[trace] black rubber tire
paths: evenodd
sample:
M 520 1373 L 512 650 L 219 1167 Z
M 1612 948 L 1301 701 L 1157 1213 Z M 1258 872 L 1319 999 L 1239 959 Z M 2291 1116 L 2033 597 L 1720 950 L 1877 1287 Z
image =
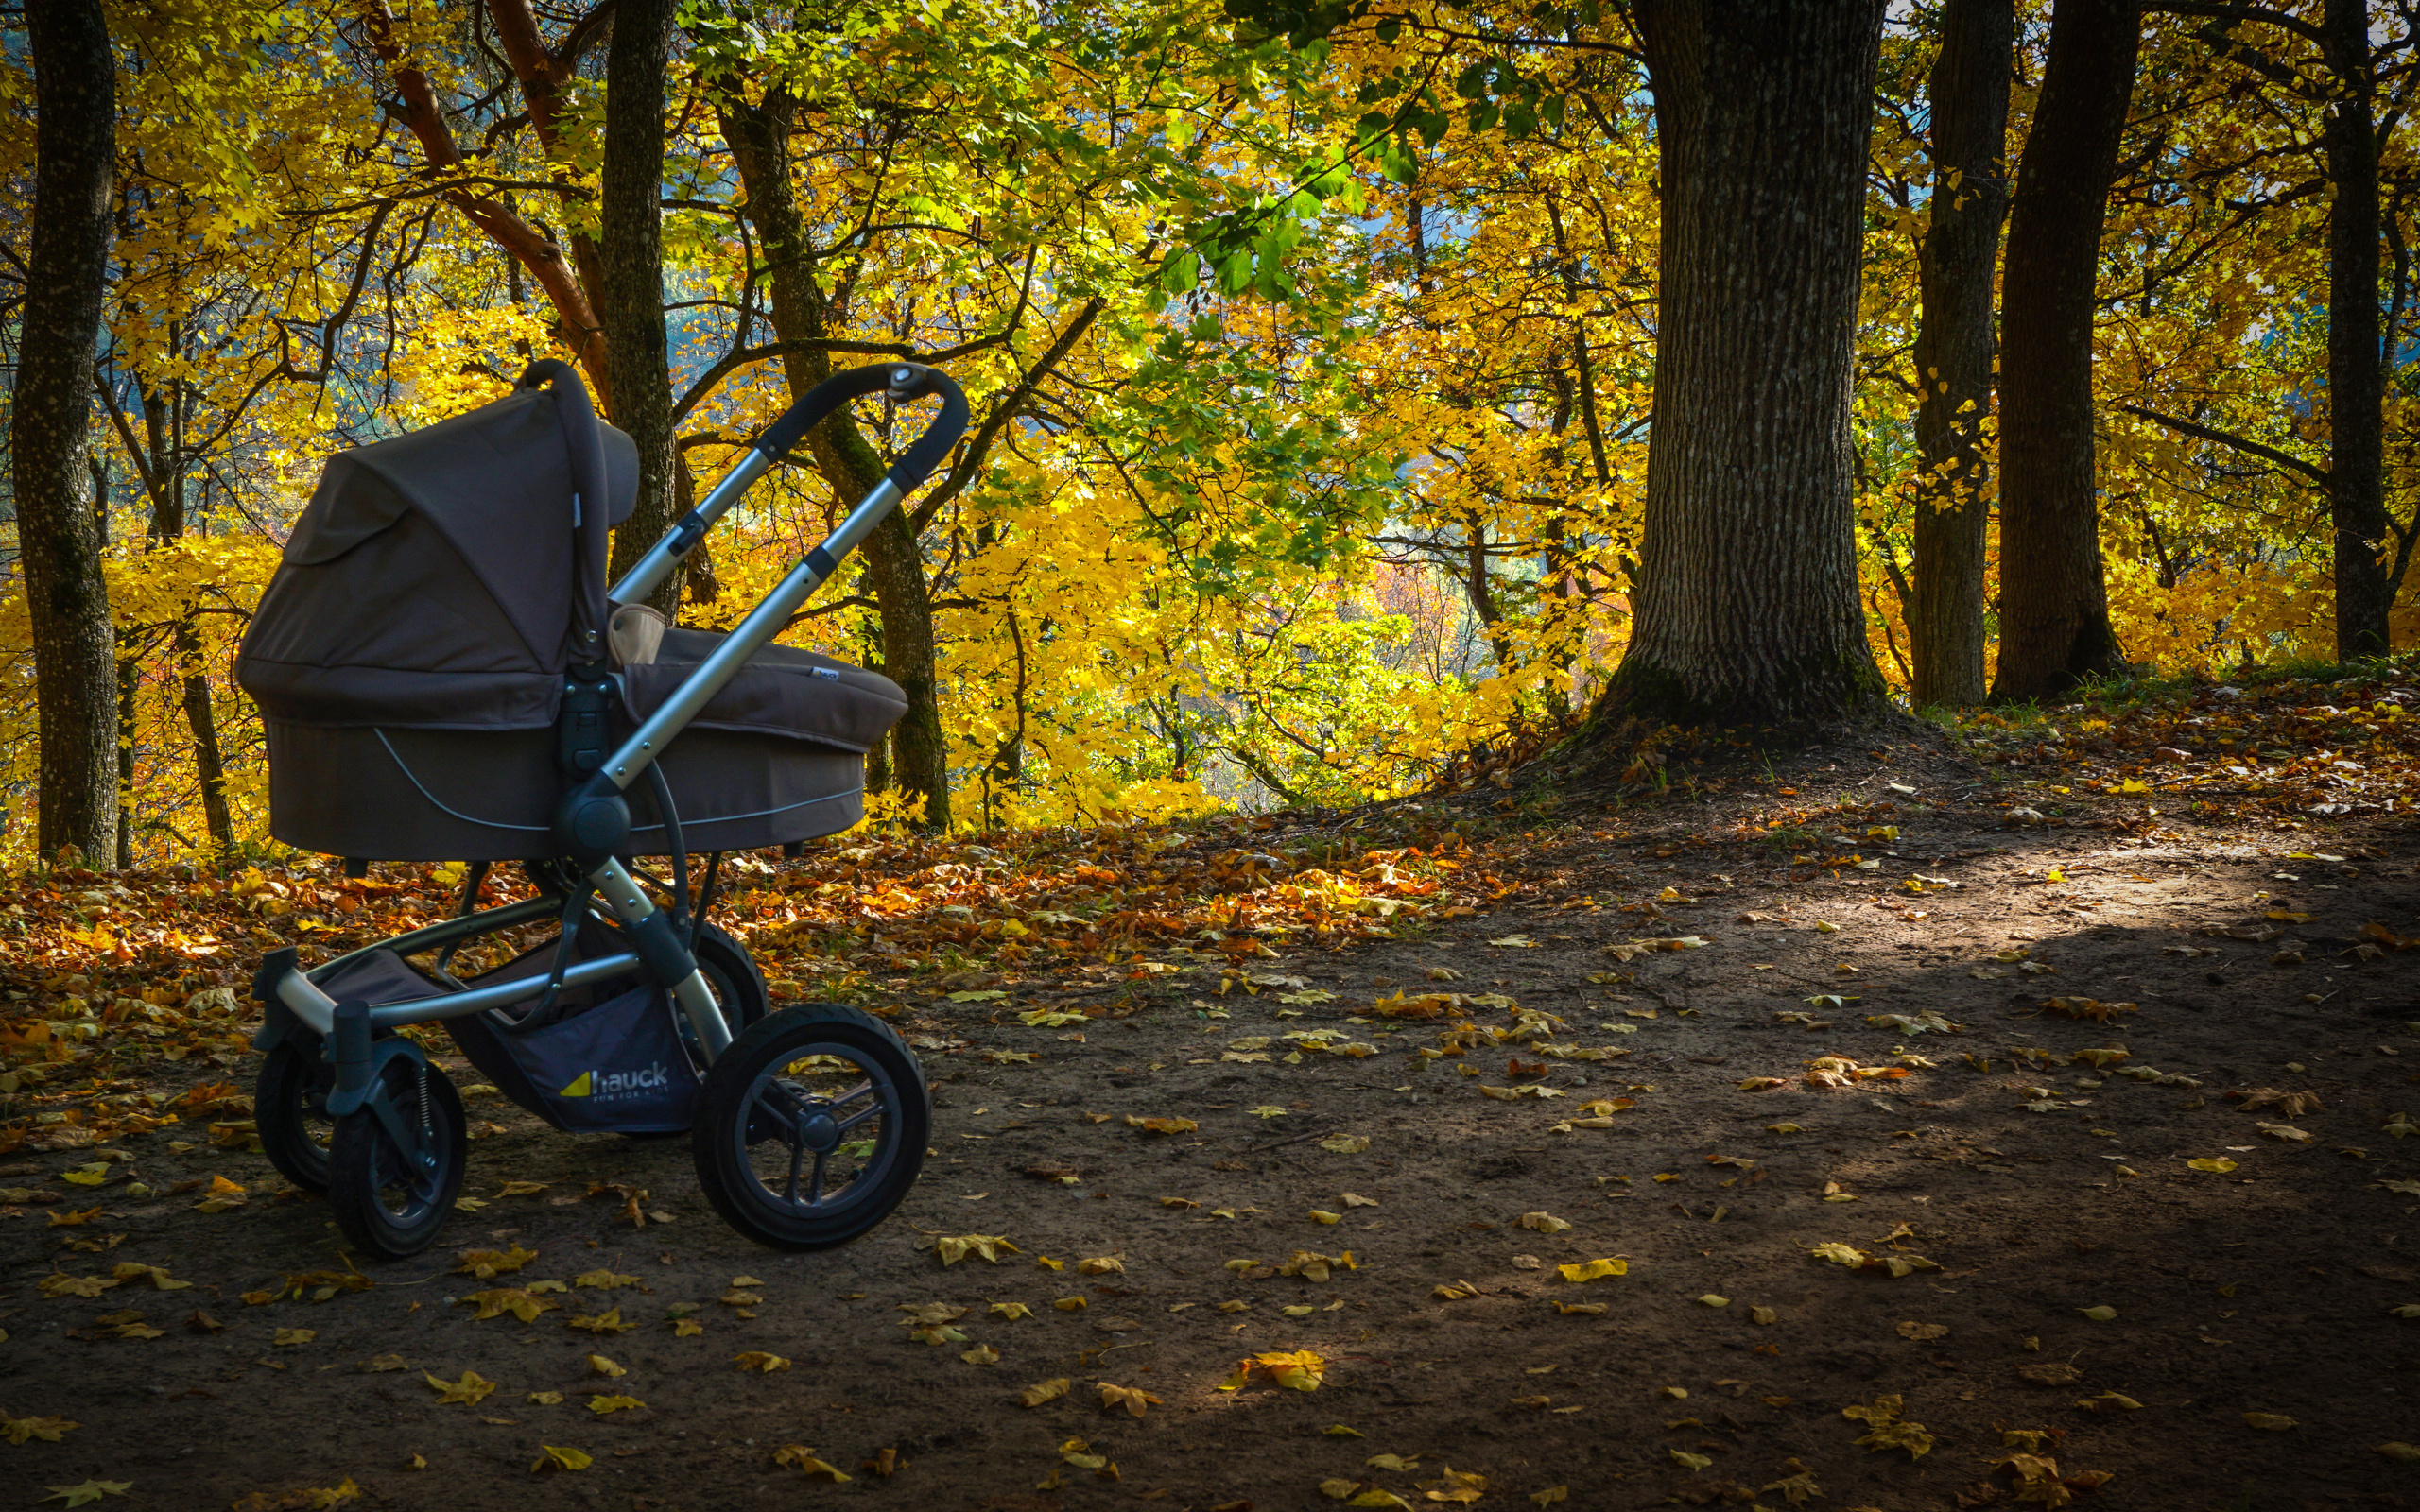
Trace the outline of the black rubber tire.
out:
M 436 1240 L 458 1198 L 467 1167 L 467 1136 L 462 1103 L 450 1078 L 437 1066 L 426 1067 L 429 1109 L 437 1145 L 438 1168 L 431 1178 L 409 1182 L 399 1180 L 401 1153 L 370 1107 L 338 1118 L 328 1153 L 329 1181 L 326 1194 L 342 1233 L 359 1249 L 381 1259 L 406 1259 L 424 1251 Z M 389 1092 L 408 1119 L 419 1116 L 413 1091 L 414 1070 L 408 1057 L 396 1057 L 380 1068 Z M 401 1187 L 403 1201 L 389 1204 L 389 1187 Z
M 314 1194 L 324 1194 L 328 1186 L 328 1146 L 333 1138 L 335 1120 L 326 1112 L 325 1100 L 334 1084 L 334 1071 L 322 1058 L 318 1036 L 302 1035 L 277 1044 L 267 1054 L 255 1082 L 254 1108 L 255 1125 L 264 1151 L 273 1166 L 294 1185 Z
M 823 1248 L 851 1241 L 874 1228 L 903 1201 L 920 1174 L 931 1130 L 930 1097 L 920 1060 L 889 1026 L 858 1010 L 837 1005 L 812 1004 L 781 1010 L 749 1026 L 715 1062 L 702 1088 L 691 1142 L 700 1188 L 719 1214 L 738 1232 L 769 1247 L 793 1251 Z M 809 1141 L 785 1137 L 795 1125 L 786 1116 L 757 1107 L 756 1099 L 781 1071 L 805 1055 L 842 1055 L 867 1074 L 842 1104 L 863 1091 L 882 1109 L 881 1131 L 861 1161 L 861 1173 L 825 1201 L 821 1191 L 823 1160 L 818 1157 L 815 1201 L 797 1201 L 795 1182 Z M 777 1192 L 765 1185 L 750 1156 L 751 1146 L 779 1139 L 793 1151 L 786 1192 Z M 827 1131 L 837 1140 L 848 1125 Z

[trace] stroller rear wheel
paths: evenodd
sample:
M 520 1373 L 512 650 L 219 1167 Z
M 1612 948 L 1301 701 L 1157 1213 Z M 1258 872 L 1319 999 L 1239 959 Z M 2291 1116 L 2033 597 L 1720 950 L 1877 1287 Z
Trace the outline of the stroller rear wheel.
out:
M 317 1194 L 325 1193 L 328 1186 L 328 1150 L 336 1122 L 325 1107 L 334 1082 L 334 1071 L 322 1058 L 317 1036 L 283 1041 L 269 1049 L 256 1079 L 254 1106 L 256 1128 L 265 1153 L 274 1167 L 296 1186 Z
M 770 1247 L 804 1251 L 846 1243 L 873 1228 L 903 1200 L 921 1170 L 930 1128 L 929 1100 L 921 1063 L 888 1026 L 856 1009 L 817 1003 L 776 1012 L 747 1028 L 715 1062 L 700 1091 L 700 1113 L 691 1136 L 700 1187 L 719 1214 L 738 1231 Z
M 459 1095 L 441 1069 L 400 1056 L 378 1068 L 386 1095 L 406 1123 L 420 1131 L 427 1159 L 400 1146 L 371 1105 L 338 1118 L 328 1151 L 328 1198 L 341 1231 L 355 1246 L 385 1259 L 406 1259 L 428 1247 L 442 1227 L 459 1193 L 467 1164 L 465 1118 Z
M 744 945 L 718 927 L 708 923 L 700 930 L 693 954 L 721 1010 L 729 1031 L 735 1038 L 765 1016 L 769 1009 L 769 994 L 762 975 Z M 695 1063 L 702 1069 L 707 1058 L 697 1044 L 695 1031 L 683 1016 L 680 1021 L 680 1034 Z

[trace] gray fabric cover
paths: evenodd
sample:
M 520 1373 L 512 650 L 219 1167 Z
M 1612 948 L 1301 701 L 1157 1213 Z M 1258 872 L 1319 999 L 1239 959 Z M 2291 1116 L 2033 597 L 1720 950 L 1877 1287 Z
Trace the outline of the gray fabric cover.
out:
M 571 468 L 551 388 L 527 388 L 441 423 L 338 455 L 328 463 L 293 532 L 239 652 L 236 679 L 268 717 L 327 725 L 390 724 L 416 728 L 530 729 L 552 723 L 569 654 L 576 563 Z M 636 448 L 623 433 L 602 426 L 612 519 L 625 518 L 636 500 Z
M 717 692 L 688 728 L 747 731 L 819 743 L 859 753 L 869 750 L 906 713 L 905 694 L 888 678 L 814 652 L 775 644 L 761 647 L 730 682 Z M 653 663 L 622 668 L 624 707 L 634 723 L 651 714 L 724 639 L 720 634 L 675 627 L 666 629 Z
M 270 762 L 271 833 L 282 842 L 325 853 L 389 860 L 527 859 L 552 854 L 548 825 L 562 790 L 553 729 L 583 609 L 574 601 L 583 580 L 602 604 L 603 531 L 573 529 L 574 466 L 562 421 L 586 414 L 551 387 L 527 387 L 464 415 L 332 458 L 298 523 L 239 651 L 236 679 L 262 709 Z M 862 817 L 863 753 L 905 713 L 906 698 L 890 680 L 805 650 L 762 647 L 663 756 L 689 850 L 751 849 L 838 833 Z M 620 668 L 623 699 L 611 733 L 617 742 L 658 707 L 723 639 L 710 632 L 668 629 L 652 663 Z M 611 520 L 629 514 L 636 490 L 635 450 L 623 433 L 600 426 Z M 667 836 L 644 782 L 631 790 L 634 853 L 663 853 Z M 555 364 L 555 385 L 578 383 Z
M 320 853 L 400 861 L 539 859 L 555 854 L 547 828 L 560 790 L 552 730 L 490 731 L 314 725 L 267 719 L 271 833 L 283 843 Z M 821 743 L 694 726 L 671 743 L 662 762 L 681 816 L 685 847 L 696 851 L 762 848 L 841 833 L 862 819 L 863 757 Z M 669 842 L 646 782 L 630 790 L 634 825 L 630 854 L 665 854 Z

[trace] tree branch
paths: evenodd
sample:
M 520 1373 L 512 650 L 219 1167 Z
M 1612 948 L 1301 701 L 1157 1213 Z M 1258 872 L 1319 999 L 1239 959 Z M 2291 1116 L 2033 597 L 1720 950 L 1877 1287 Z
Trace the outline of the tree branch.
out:
M 2131 404 L 2121 404 L 2113 407 L 2149 420 L 2183 434 L 2227 446 L 2297 473 L 2324 491 L 2332 490 L 2332 482 L 2328 471 L 2251 439 Z

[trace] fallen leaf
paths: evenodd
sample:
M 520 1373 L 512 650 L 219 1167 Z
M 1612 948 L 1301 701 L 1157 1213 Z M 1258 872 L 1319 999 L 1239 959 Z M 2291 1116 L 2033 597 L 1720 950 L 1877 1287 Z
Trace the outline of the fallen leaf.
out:
M 748 1351 L 733 1357 L 735 1366 L 742 1371 L 753 1370 L 762 1373 L 789 1369 L 791 1362 L 784 1357 L 763 1351 Z
M 458 1382 L 449 1382 L 424 1371 L 426 1383 L 439 1392 L 439 1404 L 476 1404 L 496 1389 L 495 1383 L 479 1376 L 475 1372 L 466 1370 Z
M 1029 1408 L 1039 1406 L 1066 1395 L 1071 1388 L 1072 1382 L 1067 1378 L 1057 1378 L 1026 1387 L 1019 1395 L 1020 1404 Z
M 46 1502 L 55 1500 L 61 1501 L 69 1507 L 82 1506 L 105 1496 L 123 1496 L 132 1488 L 133 1483 L 89 1479 L 80 1485 L 70 1486 L 46 1486 L 50 1494 L 40 1500 Z

